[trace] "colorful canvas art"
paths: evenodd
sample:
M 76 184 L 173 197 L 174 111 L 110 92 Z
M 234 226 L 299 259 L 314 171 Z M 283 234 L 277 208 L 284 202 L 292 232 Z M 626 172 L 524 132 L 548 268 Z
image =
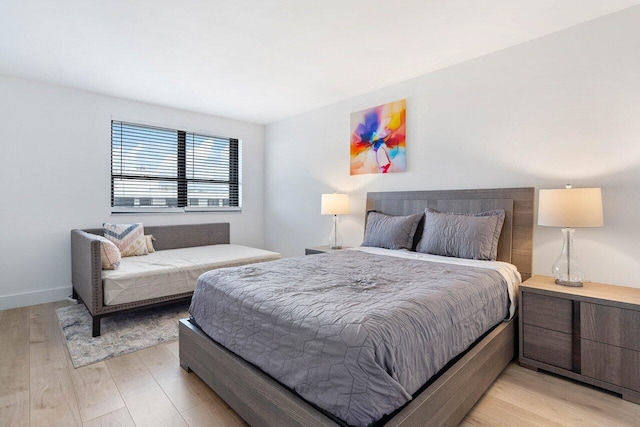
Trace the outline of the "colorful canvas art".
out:
M 350 144 L 351 162 L 350 167 L 351 175 L 381 173 L 404 172 L 406 168 L 406 100 L 401 100 L 357 112 L 351 114 L 351 140 Z

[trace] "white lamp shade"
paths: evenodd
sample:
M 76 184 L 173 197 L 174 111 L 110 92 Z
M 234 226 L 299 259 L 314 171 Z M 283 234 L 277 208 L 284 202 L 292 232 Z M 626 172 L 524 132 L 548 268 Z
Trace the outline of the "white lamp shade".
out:
M 543 189 L 539 191 L 538 224 L 544 226 L 550 226 L 576 228 L 581 227 L 599 227 L 603 226 L 603 214 L 601 188 L 567 188 L 563 189 Z
M 332 194 L 322 194 L 321 207 L 321 215 L 334 215 L 349 214 L 349 198 L 347 194 L 330 193 Z

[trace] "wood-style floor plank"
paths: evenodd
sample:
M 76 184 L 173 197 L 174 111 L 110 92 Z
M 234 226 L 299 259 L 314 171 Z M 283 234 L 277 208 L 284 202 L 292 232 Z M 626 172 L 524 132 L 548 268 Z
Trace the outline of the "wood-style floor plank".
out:
M 217 397 L 211 389 L 195 375 L 189 374 L 178 365 L 175 357 L 165 346 L 161 345 L 139 351 L 138 353 L 143 363 L 150 372 L 177 409 L 181 412 L 194 407 L 206 401 Z
M 0 426 L 7 427 L 29 426 L 29 393 L 28 389 L 23 391 L 17 391 L 11 394 L 0 396 Z
M 500 399 L 493 397 L 490 393 L 486 393 L 461 424 L 461 426 L 478 426 L 505 427 L 516 426 L 523 427 L 552 426 L 562 426 L 562 424 L 554 422 L 542 416 L 522 408 L 518 408 L 511 404 Z
M 232 427 L 249 426 L 246 422 L 222 401 L 216 397 L 216 398 L 206 401 L 194 407 L 183 412 L 182 415 L 190 427 Z
M 187 426 L 185 421 L 142 362 L 137 353 L 132 353 L 110 359 L 105 362 L 134 421 L 138 427 L 160 427 L 164 426 L 171 427 Z
M 28 425 L 29 419 L 29 363 L 29 307 L 0 311 L 0 426 L 21 426 Z
M 102 416 L 89 421 L 83 423 L 83 427 L 137 427 L 133 420 L 126 407 L 109 413 Z
M 124 403 L 109 371 L 104 362 L 101 362 L 75 369 L 70 369 L 74 388 L 76 393 L 79 408 L 82 421 L 87 421 L 110 413 L 125 407 Z
M 29 327 L 30 341 L 29 351 L 30 357 L 30 426 L 81 426 L 81 420 L 76 396 L 71 379 L 63 336 L 55 312 L 56 308 L 66 304 L 64 301 L 59 303 L 43 304 L 30 307 L 30 318 Z
M 492 413 L 500 410 L 490 402 L 496 398 L 500 403 L 500 407 L 510 409 L 513 418 L 520 415 L 525 418 L 529 416 L 538 421 L 538 425 L 593 426 L 636 426 L 640 406 L 624 400 L 608 392 L 576 382 L 542 372 L 535 372 L 512 363 L 505 370 L 484 395 L 491 398 L 487 401 L 481 399 L 467 416 L 465 422 L 473 424 L 473 419 L 486 419 Z
M 178 359 L 179 359 L 179 340 L 178 342 L 177 340 L 172 342 L 164 344 L 165 347 Z
M 57 426 L 72 427 L 81 425 L 80 416 L 77 402 L 66 360 L 62 361 L 31 367 L 30 379 L 30 423 L 31 427 L 42 426 Z
M 31 367 L 44 365 L 56 362 L 61 362 L 66 360 L 64 339 L 55 313 L 50 306 L 48 312 L 45 305 L 32 306 L 30 312 L 30 363 Z

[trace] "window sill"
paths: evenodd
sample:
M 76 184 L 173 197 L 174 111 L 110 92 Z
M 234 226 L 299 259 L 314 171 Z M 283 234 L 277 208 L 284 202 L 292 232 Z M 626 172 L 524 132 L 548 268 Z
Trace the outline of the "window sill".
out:
M 186 208 L 112 208 L 111 215 L 121 215 L 152 214 L 174 214 L 197 213 L 210 213 L 239 212 L 243 211 L 241 207 L 188 207 Z

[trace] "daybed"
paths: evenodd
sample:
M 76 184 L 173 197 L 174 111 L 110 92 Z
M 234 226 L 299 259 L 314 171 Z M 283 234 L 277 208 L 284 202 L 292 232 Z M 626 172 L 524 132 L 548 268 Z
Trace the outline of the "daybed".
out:
M 160 226 L 145 227 L 145 233 L 155 236 L 155 252 L 148 255 L 123 258 L 119 268 L 115 270 L 101 270 L 100 241 L 96 238 L 103 233 L 103 229 L 71 230 L 71 236 L 73 296 L 83 302 L 93 318 L 93 337 L 100 336 L 100 319 L 111 314 L 191 299 L 198 276 L 208 270 L 279 259 L 281 254 L 249 247 L 229 244 L 230 223 L 205 224 Z
M 492 210 L 504 210 L 505 218 L 497 249 L 498 262 L 454 259 L 412 252 L 372 248 L 361 252 L 348 250 L 233 269 L 223 276 L 213 271 L 200 276 L 190 310 L 192 318 L 180 321 L 180 362 L 182 367 L 197 374 L 251 425 L 277 426 L 390 425 L 398 426 L 457 425 L 515 355 L 514 288 L 519 280 L 509 283 L 502 267 L 526 279 L 531 275 L 533 188 L 511 189 L 368 193 L 367 209 L 390 215 L 411 215 L 429 209 L 473 215 Z

